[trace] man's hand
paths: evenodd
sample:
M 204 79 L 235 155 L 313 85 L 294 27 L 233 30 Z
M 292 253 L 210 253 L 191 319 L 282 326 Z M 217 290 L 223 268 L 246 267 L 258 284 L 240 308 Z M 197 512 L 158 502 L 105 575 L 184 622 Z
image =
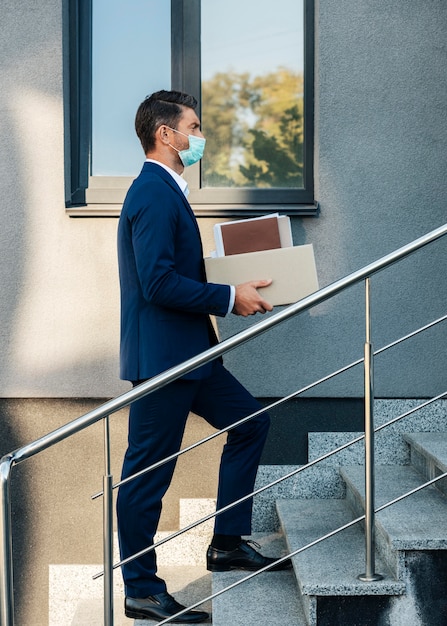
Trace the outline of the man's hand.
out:
M 236 286 L 235 293 L 235 301 L 233 309 L 233 314 L 245 316 L 252 315 L 259 313 L 264 313 L 273 309 L 272 305 L 263 299 L 257 291 L 258 288 L 267 287 L 272 283 L 272 279 L 260 280 L 247 282 Z

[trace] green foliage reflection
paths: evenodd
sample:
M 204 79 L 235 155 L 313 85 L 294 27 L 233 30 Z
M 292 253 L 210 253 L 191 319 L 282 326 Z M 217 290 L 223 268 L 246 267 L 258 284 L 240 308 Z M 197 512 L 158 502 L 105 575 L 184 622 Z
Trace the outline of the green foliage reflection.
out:
M 251 78 L 249 74 L 227 73 L 217 73 L 209 80 L 202 83 L 202 125 L 207 144 L 202 165 L 202 186 L 207 187 L 223 187 L 300 188 L 303 183 L 303 76 L 281 67 L 277 72 Z

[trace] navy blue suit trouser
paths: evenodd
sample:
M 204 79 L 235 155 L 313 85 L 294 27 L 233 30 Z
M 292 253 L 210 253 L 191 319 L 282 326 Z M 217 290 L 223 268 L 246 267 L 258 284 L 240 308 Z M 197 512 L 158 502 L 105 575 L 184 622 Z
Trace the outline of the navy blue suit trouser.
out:
M 132 404 L 129 416 L 129 439 L 123 465 L 122 478 L 127 477 L 177 452 L 180 448 L 187 418 L 190 411 L 202 417 L 216 429 L 222 429 L 261 409 L 261 405 L 223 366 L 219 361 L 214 361 L 212 375 L 202 380 L 178 380 Z M 174 460 L 120 487 L 117 502 L 118 526 L 121 558 L 124 559 L 152 545 L 160 517 L 162 499 L 170 484 L 175 466 Z M 253 491 L 258 466 L 270 423 L 268 414 L 264 411 L 252 419 L 230 430 L 222 453 L 217 498 L 217 510 Z M 144 597 L 166 591 L 166 584 L 156 574 L 157 569 L 155 551 L 151 551 L 122 567 L 126 595 L 133 597 Z M 215 520 L 215 533 L 229 535 L 247 535 L 251 534 L 252 498 L 217 516 Z

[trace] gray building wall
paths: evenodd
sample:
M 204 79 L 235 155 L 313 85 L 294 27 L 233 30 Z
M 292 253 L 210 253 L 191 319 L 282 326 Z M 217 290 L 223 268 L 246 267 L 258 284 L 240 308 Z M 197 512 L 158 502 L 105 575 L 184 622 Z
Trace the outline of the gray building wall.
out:
M 0 394 L 4 397 L 109 397 L 128 388 L 118 380 L 118 291 L 115 246 L 116 218 L 72 219 L 64 211 L 64 134 L 62 21 L 63 5 L 52 0 L 36 4 L 27 0 L 19 3 L 4 1 L 1 6 L 3 29 L 0 62 L 2 89 L 0 95 L 1 274 L 2 296 L 0 303 Z M 442 2 L 338 2 L 326 0 L 316 3 L 315 183 L 321 211 L 317 218 L 293 218 L 295 244 L 313 243 L 322 287 L 441 224 L 446 219 L 446 58 L 445 33 L 447 6 Z M 363 295 L 360 287 L 296 319 L 228 356 L 227 362 L 256 395 L 279 396 L 361 355 L 363 338 Z M 441 242 L 373 280 L 373 341 L 377 347 L 446 310 L 445 242 Z M 439 388 L 446 362 L 441 350 L 446 330 L 431 331 L 427 347 L 440 357 L 421 354 L 418 343 L 381 360 L 388 365 L 386 375 L 377 370 L 378 394 L 384 396 L 426 396 Z M 317 396 L 359 396 L 359 376 L 352 375 L 313 392 Z M 253 322 L 230 317 L 219 325 L 224 337 Z M 200 219 L 206 252 L 211 248 L 212 218 Z

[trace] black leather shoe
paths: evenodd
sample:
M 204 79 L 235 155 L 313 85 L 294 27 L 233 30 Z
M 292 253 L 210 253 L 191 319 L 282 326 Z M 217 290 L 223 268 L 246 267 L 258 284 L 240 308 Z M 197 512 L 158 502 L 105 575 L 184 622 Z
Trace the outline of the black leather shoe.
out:
M 137 598 L 125 597 L 125 615 L 130 618 L 137 619 L 145 619 L 162 620 L 173 615 L 186 608 L 180 604 L 167 592 L 166 592 L 142 598 Z M 180 623 L 185 624 L 202 622 L 209 618 L 209 614 L 203 611 L 196 611 L 190 610 L 178 617 L 173 619 L 171 623 Z
M 233 570 L 241 570 L 256 571 L 266 566 L 276 562 L 278 559 L 263 556 L 252 547 L 253 545 L 260 549 L 260 545 L 252 541 L 242 540 L 238 547 L 231 551 L 225 551 L 219 550 L 209 545 L 207 553 L 207 570 L 214 572 L 221 572 Z M 271 567 L 268 571 L 275 571 L 289 569 L 293 566 L 290 558 L 280 563 Z

